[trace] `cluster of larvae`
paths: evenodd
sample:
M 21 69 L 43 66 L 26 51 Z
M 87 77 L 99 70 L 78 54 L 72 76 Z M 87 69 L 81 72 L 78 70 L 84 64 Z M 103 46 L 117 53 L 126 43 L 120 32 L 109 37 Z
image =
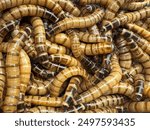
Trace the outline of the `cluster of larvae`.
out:
M 150 0 L 0 0 L 0 112 L 3 113 L 115 113 L 138 112 L 150 112 L 150 25 Z

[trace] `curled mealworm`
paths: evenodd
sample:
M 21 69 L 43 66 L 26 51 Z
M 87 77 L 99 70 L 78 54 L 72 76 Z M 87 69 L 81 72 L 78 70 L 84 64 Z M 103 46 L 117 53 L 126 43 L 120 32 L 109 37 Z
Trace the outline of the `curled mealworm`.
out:
M 114 54 L 112 57 L 111 62 L 112 66 L 112 70 L 108 77 L 105 78 L 99 83 L 95 86 L 84 92 L 77 97 L 76 102 L 79 103 L 84 103 L 89 102 L 107 93 L 108 93 L 112 86 L 114 86 L 121 80 L 122 76 L 122 72 L 118 62 L 117 56 Z
M 56 76 L 52 82 L 50 89 L 51 95 L 51 96 L 58 97 L 56 96 L 60 95 L 60 91 L 61 87 L 64 82 L 65 81 L 69 78 L 73 76 L 79 75 L 81 76 L 86 80 L 88 80 L 89 76 L 83 68 L 76 66 L 72 66 L 74 67 L 69 67 L 63 70 L 57 75 Z

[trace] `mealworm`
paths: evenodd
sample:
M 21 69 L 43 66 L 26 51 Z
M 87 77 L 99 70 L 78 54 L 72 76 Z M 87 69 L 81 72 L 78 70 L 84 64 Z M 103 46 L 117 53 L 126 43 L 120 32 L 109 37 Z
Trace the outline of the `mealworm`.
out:
M 114 45 L 110 42 L 101 42 L 103 43 L 87 44 L 81 43 L 80 46 L 81 51 L 86 55 L 96 55 L 103 54 L 107 54 L 112 52 L 114 48 Z
M 51 42 L 59 44 L 64 46 L 68 48 L 71 48 L 71 43 L 70 39 L 67 35 L 63 33 L 58 33 L 60 34 L 56 34 L 56 35 L 51 37 L 50 40 Z
M 142 37 L 146 39 L 146 40 L 150 42 L 150 32 L 147 30 L 135 24 L 127 24 L 126 27 L 130 30 L 138 34 Z
M 49 97 L 35 96 L 25 96 L 24 101 L 28 103 L 30 103 L 36 105 L 46 106 L 51 107 L 58 107 L 62 106 L 62 98 L 60 97 Z
M 129 31 L 126 29 L 118 29 L 118 30 L 122 36 L 123 35 L 125 38 L 129 38 L 134 40 L 142 50 L 148 54 L 150 54 L 150 45 L 148 41 L 142 38 L 141 38 L 133 33 L 134 32 Z
M 77 91 L 77 89 L 81 82 L 81 78 L 79 77 L 72 77 L 68 85 L 64 95 L 63 98 L 63 104 L 62 102 L 63 106 L 69 107 L 73 102 L 74 98 L 74 97 Z
M 52 43 L 48 40 L 46 40 L 46 42 L 47 50 L 48 54 L 70 54 L 70 50 L 67 48 L 63 46 L 59 45 L 55 44 L 57 43 Z
M 84 92 L 77 97 L 76 100 L 77 103 L 86 103 L 91 101 L 107 93 L 108 93 L 112 86 L 116 85 L 121 80 L 122 76 L 122 72 L 118 62 L 117 56 L 114 54 L 111 59 L 112 69 L 111 73 L 99 83 L 95 86 Z
M 103 108 L 94 109 L 88 110 L 83 111 L 86 113 L 118 113 L 118 110 L 115 108 L 105 107 Z
M 95 24 L 100 21 L 101 21 L 102 18 L 104 14 L 104 10 L 102 9 L 98 9 L 94 11 L 95 12 L 90 15 L 83 17 L 77 17 L 67 18 L 55 24 L 51 27 L 49 32 L 47 33 L 52 34 L 57 34 L 63 31 L 65 31 L 72 28 L 82 28 L 89 27 Z
M 1 11 L 11 8 L 22 5 L 31 5 L 29 4 L 33 5 L 37 5 L 45 7 L 51 10 L 57 15 L 59 16 L 57 17 L 64 18 L 64 12 L 60 6 L 60 5 L 55 2 L 56 1 L 50 0 L 44 0 L 40 1 L 34 0 L 24 0 L 26 1 L 22 0 L 17 1 L 11 0 L 3 0 L 1 1 L 0 2 L 0 11 Z
M 41 106 L 36 106 L 38 107 L 34 107 L 29 109 L 24 112 L 28 113 L 61 113 L 64 111 L 60 108 L 53 107 Z
M 82 31 L 78 32 L 79 37 L 80 41 L 91 43 L 96 43 L 100 42 L 101 43 L 106 42 L 110 42 L 113 40 L 111 38 L 104 36 L 97 35 L 93 34 L 85 33 L 87 32 L 80 32 Z
M 135 101 L 140 101 L 142 99 L 143 95 L 144 83 L 145 85 L 144 81 L 145 82 L 144 76 L 141 74 L 137 74 L 136 76 L 135 74 L 134 81 L 135 92 L 133 94 L 133 98 L 131 98 Z
M 142 113 L 146 112 L 150 112 L 150 108 L 149 105 L 150 107 L 150 102 L 148 101 L 143 101 L 139 102 L 128 102 L 124 105 L 125 109 L 129 112 L 138 112 Z
M 49 56 L 49 60 L 52 62 L 64 65 L 69 67 L 76 66 L 81 66 L 81 64 L 78 60 L 71 56 L 63 54 L 53 54 Z
M 5 76 L 6 78 L 5 67 L 4 69 L 5 65 L 3 57 L 3 55 L 0 51 L 0 102 L 4 101 L 3 100 L 3 95 L 6 81 L 6 79 Z
M 19 64 L 20 62 L 19 58 L 19 54 L 21 50 L 21 49 L 24 45 L 24 42 L 28 36 L 31 32 L 31 28 L 28 26 L 26 26 L 25 25 L 24 30 L 20 30 L 20 31 L 16 37 L 14 38 L 10 44 L 10 45 L 7 50 L 6 63 L 6 72 L 7 84 L 7 88 L 6 95 L 4 100 L 3 109 L 4 112 L 16 112 L 17 110 L 17 105 L 19 100 L 20 88 L 20 84 L 25 82 L 20 82 L 23 80 L 21 80 Z
M 3 15 L 1 19 L 0 17 L 0 25 L 1 25 L 7 22 L 12 20 L 16 20 L 26 16 L 34 16 L 41 17 L 51 20 L 53 22 L 57 22 L 59 18 L 47 9 L 39 6 L 31 5 L 20 5 L 22 6 L 15 7 L 11 9 L 5 13 Z
M 126 13 L 115 18 L 110 22 L 104 26 L 103 26 L 101 30 L 102 32 L 106 32 L 108 31 L 116 28 L 127 23 L 129 23 L 137 21 L 143 19 L 147 17 L 149 17 L 150 14 L 146 12 L 150 12 L 150 8 L 148 7 L 146 8 L 144 8 L 138 11 L 130 12 L 131 13 Z
M 21 112 L 25 111 L 23 110 L 24 104 L 24 98 L 28 83 L 29 83 L 31 71 L 31 65 L 30 60 L 28 56 L 24 50 L 22 49 L 20 52 L 20 92 L 19 101 L 17 107 L 18 108 L 18 112 Z
M 119 105 L 123 105 L 121 104 L 125 103 L 125 97 L 124 96 L 116 95 L 110 95 L 106 96 L 102 96 L 93 101 L 92 101 L 83 105 L 85 105 L 85 110 L 95 109 L 103 107 L 107 107 L 107 106 L 111 107 Z
M 64 81 L 73 76 L 79 75 L 81 76 L 86 80 L 88 80 L 89 76 L 84 69 L 81 68 L 77 66 L 72 66 L 74 67 L 69 67 L 63 70 L 57 75 L 56 76 L 52 82 L 51 84 L 50 91 L 51 96 L 56 97 L 60 94 L 60 90 L 62 85 L 64 82 Z
M 27 87 L 27 89 L 26 93 L 27 93 L 34 96 L 41 96 L 45 95 L 49 93 L 49 89 L 47 88 L 50 88 L 51 83 L 53 79 L 53 78 L 49 81 L 50 80 L 46 80 L 42 82 L 36 82 L 32 80 L 30 82 Z
M 0 41 L 1 43 L 8 32 L 12 31 L 19 22 L 19 20 L 14 20 L 16 21 L 10 21 L 5 23 L 1 25 L 0 26 Z
M 134 87 L 131 85 L 127 83 L 120 82 L 120 83 L 116 85 L 111 88 L 110 88 L 109 92 L 106 93 L 111 94 L 121 94 L 127 96 L 131 98 L 131 94 L 132 95 L 134 91 Z M 66 112 L 71 113 L 76 112 L 80 112 L 86 109 L 87 105 L 86 107 L 86 104 L 90 104 L 90 102 L 84 102 L 86 103 L 79 103 L 75 106 L 73 106 L 67 109 Z M 94 99 L 97 100 L 101 99 L 101 97 L 105 97 L 106 96 L 102 96 L 98 97 L 100 98 Z M 105 106 L 105 103 L 101 101 L 102 103 L 103 104 L 99 104 Z M 91 100 L 91 102 L 95 102 L 93 101 L 95 100 Z M 110 96 L 109 94 L 108 96 Z M 126 100 L 125 98 L 124 100 Z
M 132 64 L 132 58 L 129 48 L 128 48 L 126 40 L 125 41 L 123 37 L 121 37 L 116 40 L 116 45 L 118 49 L 119 55 L 119 63 L 121 67 L 126 69 L 130 69 Z
M 48 59 L 48 55 L 46 45 L 45 46 L 46 42 L 46 35 L 43 22 L 41 18 L 39 17 L 35 17 L 31 18 L 31 23 L 33 27 L 34 39 L 35 39 L 36 47 L 35 45 L 36 49 L 37 53 L 38 53 L 38 57 L 37 57 L 40 61 L 40 63 L 44 66 L 42 67 L 49 68 L 47 67 L 51 66 L 51 64 Z M 38 70 L 40 69 L 36 69 L 34 70 Z
M 53 0 L 60 5 L 62 9 L 68 12 L 77 17 L 78 16 L 80 15 L 80 10 L 76 7 L 75 6 L 71 1 L 65 0 Z
M 122 9 L 128 10 L 132 11 L 139 10 L 145 7 L 145 6 L 149 6 L 150 5 L 150 1 L 144 1 L 142 2 L 137 2 L 127 3 L 122 6 Z
M 150 77 L 148 76 L 150 76 L 149 72 L 150 66 L 150 58 L 148 54 L 144 52 L 143 51 L 142 49 L 137 46 L 139 45 L 135 45 L 137 44 L 132 40 L 131 39 L 128 43 L 130 46 L 130 50 L 134 58 L 136 58 L 142 65 L 144 69 L 145 73 L 145 81 L 149 81 L 148 82 L 150 81 Z

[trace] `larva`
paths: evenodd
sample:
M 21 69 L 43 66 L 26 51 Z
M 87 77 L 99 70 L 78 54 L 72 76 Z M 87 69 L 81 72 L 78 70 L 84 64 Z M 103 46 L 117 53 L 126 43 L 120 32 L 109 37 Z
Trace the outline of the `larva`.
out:
M 138 112 L 142 113 L 146 112 L 150 112 L 150 108 L 149 105 L 150 107 L 150 102 L 148 101 L 143 101 L 139 102 L 128 102 L 124 105 L 125 109 L 129 112 Z
M 2 102 L 4 97 L 3 97 L 5 85 L 6 83 L 6 77 L 5 79 L 6 74 L 5 69 L 5 65 L 3 57 L 3 55 L 0 51 L 0 102 Z
M 28 83 L 29 83 L 31 71 L 31 65 L 30 60 L 28 56 L 24 50 L 22 49 L 20 52 L 20 92 L 19 101 L 17 106 L 18 110 L 18 112 L 21 112 L 25 110 L 23 110 L 24 104 L 24 98 Z
M 31 32 L 31 30 L 29 26 L 25 26 L 24 29 L 25 30 L 20 30 L 20 31 L 16 37 L 14 38 L 10 44 L 10 45 L 7 50 L 6 63 L 6 72 L 7 84 L 7 88 L 6 95 L 4 100 L 3 109 L 4 112 L 16 112 L 17 110 L 17 105 L 19 100 L 20 88 L 21 81 L 19 65 L 20 61 L 19 58 L 19 54 L 21 50 L 21 49 L 24 45 L 24 42 L 28 36 Z
M 94 11 L 95 12 L 90 15 L 83 17 L 77 17 L 67 18 L 55 24 L 51 27 L 49 32 L 47 33 L 52 34 L 57 34 L 63 31 L 65 31 L 72 28 L 72 29 L 75 28 L 82 28 L 89 27 L 95 24 L 100 21 L 101 21 L 102 18 L 104 14 L 104 10 L 100 9 L 98 9 Z
M 149 17 L 149 13 L 146 12 L 150 12 L 150 8 L 148 7 L 146 8 L 144 8 L 138 11 L 130 12 L 132 13 L 126 13 L 119 16 L 115 18 L 110 22 L 104 26 L 103 26 L 101 30 L 102 32 L 106 32 L 108 31 L 116 28 L 127 23 L 129 23 L 137 21 L 143 19 L 147 17 Z
M 86 72 L 85 70 L 80 67 L 76 66 L 72 66 L 74 67 L 69 67 L 63 70 L 57 75 L 56 76 L 52 82 L 51 85 L 50 89 L 51 95 L 51 96 L 56 97 L 59 95 L 60 95 L 60 91 L 61 87 L 64 82 L 65 81 L 69 78 L 73 76 L 79 75 L 81 76 L 86 80 L 88 80 L 89 76 Z
M 143 91 L 145 83 L 145 79 L 143 75 L 141 74 L 137 74 L 136 76 L 135 74 L 134 81 L 135 92 L 134 92 L 132 97 L 134 98 L 131 98 L 135 101 L 140 101 L 142 99 L 143 95 Z
M 62 98 L 60 97 L 49 97 L 35 96 L 25 96 L 24 101 L 28 103 L 30 103 L 36 105 L 46 106 L 51 107 L 58 107 L 62 106 Z
M 54 107 L 40 106 L 36 106 L 38 107 L 34 107 L 26 110 L 25 112 L 28 113 L 62 113 L 63 111 L 63 109 Z
M 106 96 L 102 96 L 93 101 L 90 102 L 85 104 L 85 110 L 96 109 L 103 107 L 107 107 L 107 106 L 111 107 L 119 105 L 123 105 L 121 104 L 125 103 L 125 97 L 124 96 L 116 95 L 110 95 Z
M 134 91 L 134 87 L 131 85 L 127 83 L 120 82 L 120 83 L 116 85 L 111 88 L 110 87 L 110 91 L 108 91 L 108 94 L 119 94 L 124 95 L 131 98 L 132 95 Z M 76 112 L 80 112 L 86 109 L 88 108 L 85 108 L 89 106 L 88 105 L 86 107 L 86 104 L 90 104 L 92 102 L 93 104 L 95 100 L 98 100 L 104 97 L 105 97 L 107 96 L 100 96 L 100 97 L 94 100 L 89 101 L 91 102 L 79 103 L 75 106 L 73 106 L 67 109 L 66 112 L 71 113 Z M 99 105 L 101 106 L 100 107 L 105 106 L 105 104 L 101 99 L 101 102 L 99 103 L 103 103 Z M 103 99 L 106 101 L 107 101 L 106 98 Z M 95 103 L 95 106 L 92 107 L 95 107 L 96 105 Z M 110 95 L 108 95 L 109 98 Z M 115 98 L 114 96 L 113 100 Z M 123 100 L 126 101 L 126 99 Z M 91 107 L 93 106 L 90 106 Z
M 5 13 L 3 15 L 1 19 L 0 17 L 0 25 L 1 25 L 7 22 L 12 20 L 16 20 L 26 16 L 36 16 L 45 18 L 51 20 L 52 22 L 56 22 L 60 19 L 59 18 L 47 9 L 39 6 L 31 5 L 20 5 L 22 6 L 15 7 L 11 9 Z
M 114 45 L 110 42 L 101 42 L 103 43 L 87 44 L 81 43 L 80 46 L 81 51 L 86 55 L 96 55 L 103 54 L 107 54 L 112 52 L 114 48 Z
M 149 82 L 150 81 L 150 77 L 148 76 L 150 76 L 149 72 L 150 66 L 150 58 L 148 54 L 144 52 L 143 51 L 142 49 L 138 47 L 136 43 L 132 40 L 130 40 L 131 41 L 128 41 L 129 46 L 130 44 L 130 50 L 134 58 L 136 58 L 143 66 L 145 74 L 145 81 Z
M 112 69 L 111 73 L 99 83 L 97 85 L 82 93 L 76 98 L 76 102 L 79 103 L 86 103 L 91 101 L 109 92 L 112 86 L 116 86 L 114 85 L 118 84 L 122 77 L 122 72 L 118 62 L 117 56 L 114 54 L 111 59 Z
M 78 32 L 79 37 L 80 41 L 91 43 L 96 43 L 100 42 L 101 43 L 106 42 L 110 42 L 113 40 L 109 37 L 103 36 L 92 34 L 91 34 L 84 32 L 80 32 L 82 31 Z
M 0 11 L 1 11 L 11 8 L 18 6 L 25 5 L 31 5 L 29 4 L 33 5 L 37 5 L 45 7 L 51 10 L 53 11 L 51 12 L 54 12 L 58 17 L 63 18 L 64 18 L 64 12 L 60 6 L 55 1 L 51 0 L 44 0 L 40 1 L 34 0 L 24 0 L 26 1 L 22 0 L 17 1 L 11 0 L 3 0 L 1 1 L 0 2 Z

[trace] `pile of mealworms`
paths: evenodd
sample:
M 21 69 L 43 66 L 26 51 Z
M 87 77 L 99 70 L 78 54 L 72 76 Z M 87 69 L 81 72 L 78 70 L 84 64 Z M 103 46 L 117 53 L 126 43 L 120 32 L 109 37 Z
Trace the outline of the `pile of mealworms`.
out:
M 77 113 L 115 113 L 138 112 L 150 112 L 150 28 L 150 0 L 0 0 L 0 112 L 23 113 Z

